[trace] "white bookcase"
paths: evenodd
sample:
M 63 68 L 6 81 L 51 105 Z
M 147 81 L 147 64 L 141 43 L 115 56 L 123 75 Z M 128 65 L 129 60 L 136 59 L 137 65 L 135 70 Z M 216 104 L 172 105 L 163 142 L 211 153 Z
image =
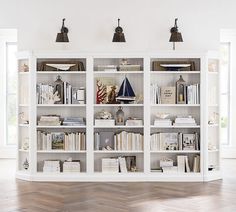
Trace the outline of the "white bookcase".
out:
M 208 52 L 207 63 L 207 67 L 206 78 L 208 86 L 206 90 L 207 96 L 207 108 L 206 106 L 207 112 L 207 116 L 205 121 L 207 125 L 206 130 L 206 140 L 207 146 L 205 149 L 207 150 L 206 159 L 207 163 L 206 164 L 205 171 L 207 174 L 205 180 L 212 180 L 217 179 L 221 176 L 220 155 L 220 123 L 220 95 L 219 97 L 220 89 L 220 85 L 219 81 L 220 75 L 220 66 L 219 55 L 215 52 Z
M 46 52 L 19 52 L 18 56 L 19 72 L 18 80 L 19 84 L 18 103 L 19 114 L 24 112 L 30 124 L 24 124 L 19 117 L 18 138 L 18 163 L 17 178 L 35 181 L 206 181 L 221 178 L 220 173 L 219 121 L 209 126 L 208 120 L 212 112 L 219 113 L 218 81 L 219 69 L 217 65 L 217 73 L 208 71 L 209 62 L 215 61 L 219 64 L 218 59 L 211 56 L 213 53 L 181 52 L 138 53 L 113 53 L 109 54 L 99 53 L 89 53 L 85 54 L 64 51 Z M 52 84 L 58 75 L 73 86 L 84 87 L 86 91 L 86 99 L 85 104 L 38 104 L 36 100 L 36 84 L 41 83 Z M 181 74 L 187 84 L 200 84 L 200 104 L 152 104 L 150 100 L 151 83 L 156 83 L 160 86 L 174 86 Z M 121 85 L 125 76 L 128 78 L 135 92 L 139 97 L 139 101 L 131 104 L 96 104 L 96 80 L 100 78 L 112 78 L 116 85 Z M 37 132 L 40 130 L 47 132 L 86 132 L 86 150 L 73 151 L 55 150 L 37 150 Z M 112 150 L 113 151 L 95 149 L 94 140 L 94 132 L 111 132 L 116 133 L 124 130 L 143 134 L 143 150 L 128 151 Z M 165 150 L 150 151 L 150 135 L 158 132 L 172 132 L 193 133 L 197 132 L 200 136 L 200 150 Z M 200 155 L 200 172 L 181 173 L 171 174 L 151 171 L 160 167 L 160 159 L 167 157 L 172 159 L 176 165 L 178 155 L 187 155 L 192 165 L 194 156 Z M 122 106 L 126 119 L 131 116 L 143 119 L 143 126 L 95 126 L 95 115 L 103 109 L 115 115 L 118 106 Z M 125 173 L 103 173 L 101 169 L 102 163 L 101 158 L 117 157 L 120 156 L 136 156 L 137 171 Z M 69 156 L 76 160 L 80 160 L 81 173 L 46 173 L 42 171 L 43 160 L 66 160 Z M 56 114 L 62 117 L 78 116 L 86 118 L 86 126 L 37 126 L 40 115 Z M 157 127 L 153 124 L 156 113 L 169 113 L 172 118 L 177 115 L 192 115 L 197 122 L 197 126 L 185 126 Z M 56 61 L 70 60 L 83 62 L 86 71 L 39 71 L 39 64 L 44 63 L 51 60 Z M 194 61 L 195 67 L 194 71 L 160 71 L 152 69 L 153 61 L 185 61 L 187 60 Z M 119 65 L 124 57 L 131 63 L 141 67 L 140 71 L 116 71 L 112 70 L 104 71 L 99 70 L 98 65 Z M 209 102 L 210 90 L 213 84 L 216 86 L 214 102 Z M 22 149 L 22 145 L 27 137 L 29 141 L 29 150 Z M 213 149 L 208 150 L 209 138 L 214 135 Z M 21 72 L 22 64 L 28 64 L 29 72 Z M 29 162 L 29 169 L 25 171 L 23 164 L 26 158 Z M 212 170 L 208 169 L 213 166 Z

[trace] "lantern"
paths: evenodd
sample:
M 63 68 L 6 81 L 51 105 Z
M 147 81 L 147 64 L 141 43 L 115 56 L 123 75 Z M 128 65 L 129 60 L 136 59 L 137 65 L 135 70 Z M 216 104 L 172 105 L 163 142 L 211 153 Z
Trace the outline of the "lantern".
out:
M 55 102 L 55 104 L 63 104 L 64 102 L 64 85 L 63 81 L 62 81 L 60 76 L 58 74 L 57 79 L 54 83 L 54 93 L 53 91 L 54 95 L 57 91 L 57 95 L 60 99 L 60 100 Z
M 122 109 L 124 108 L 120 107 L 122 106 L 118 107 L 118 109 L 116 113 L 116 125 L 124 125 L 124 113 Z
M 186 104 L 186 83 L 183 79 L 181 74 L 179 79 L 176 83 L 176 103 L 179 104 Z

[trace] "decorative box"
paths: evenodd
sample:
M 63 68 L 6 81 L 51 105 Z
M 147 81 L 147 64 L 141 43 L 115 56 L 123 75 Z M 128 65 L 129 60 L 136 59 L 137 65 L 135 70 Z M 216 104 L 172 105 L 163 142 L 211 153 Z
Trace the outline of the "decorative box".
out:
M 95 119 L 95 126 L 114 126 L 115 124 L 115 120 L 113 119 Z

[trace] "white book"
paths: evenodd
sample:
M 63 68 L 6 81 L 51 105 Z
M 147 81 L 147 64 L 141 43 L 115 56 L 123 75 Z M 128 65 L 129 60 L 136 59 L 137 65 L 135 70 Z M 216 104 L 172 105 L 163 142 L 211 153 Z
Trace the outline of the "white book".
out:
M 52 138 L 50 133 L 48 134 L 47 135 L 47 150 L 52 150 Z
M 168 167 L 162 167 L 163 173 L 169 174 L 173 174 L 178 173 L 178 167 L 176 166 L 172 166 Z
M 188 158 L 188 156 L 185 156 L 185 160 L 186 170 L 186 172 L 188 172 L 189 174 L 190 170 Z
M 185 172 L 185 156 L 177 156 L 177 162 L 178 172 L 183 173 Z
M 127 173 L 128 172 L 127 169 L 126 161 L 124 157 L 120 157 L 118 158 L 119 160 L 119 165 L 121 174 L 122 173 Z
M 200 172 L 200 157 L 201 156 L 197 155 L 194 157 L 193 166 L 193 172 L 198 173 L 196 172 Z

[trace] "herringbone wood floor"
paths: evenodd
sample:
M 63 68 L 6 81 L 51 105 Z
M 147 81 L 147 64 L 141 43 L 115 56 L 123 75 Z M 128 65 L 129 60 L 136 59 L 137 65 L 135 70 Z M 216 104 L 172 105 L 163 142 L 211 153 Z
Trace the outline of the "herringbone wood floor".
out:
M 236 166 L 236 161 L 229 161 L 231 168 L 227 170 L 224 181 L 216 181 L 208 183 L 40 183 L 26 182 L 18 180 L 14 180 L 10 171 L 5 170 L 6 175 L 4 176 L 2 168 L 0 168 L 1 179 L 0 186 L 0 212 L 70 212 L 74 211 L 105 212 L 124 212 L 128 211 L 137 212 L 189 212 L 196 211 L 207 212 L 214 211 L 230 212 L 236 211 L 236 169 L 231 169 Z M 0 161 L 0 167 L 2 164 Z

